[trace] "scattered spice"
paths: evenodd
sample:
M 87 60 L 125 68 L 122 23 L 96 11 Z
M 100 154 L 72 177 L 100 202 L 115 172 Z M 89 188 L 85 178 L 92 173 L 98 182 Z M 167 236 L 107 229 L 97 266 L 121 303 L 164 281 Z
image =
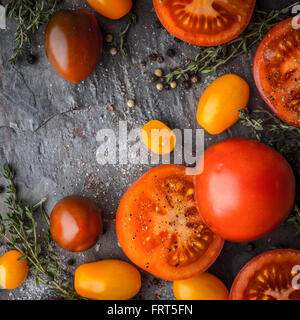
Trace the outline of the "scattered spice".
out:
M 159 91 L 163 91 L 164 87 L 163 83 L 158 83 L 156 86 L 157 90 Z
M 163 63 L 164 62 L 164 58 L 161 56 L 157 56 L 156 61 L 159 63 Z
M 147 63 L 146 64 L 146 60 L 145 62 L 144 60 L 140 62 L 140 66 L 143 67 L 145 67 Z
M 108 105 L 106 108 L 107 111 L 113 111 L 114 110 L 114 106 L 112 105 Z
M 199 80 L 198 76 L 196 75 L 195 75 L 191 77 L 191 82 L 194 84 L 196 84 Z
M 110 54 L 113 56 L 115 56 L 118 52 L 117 48 L 114 47 L 110 49 Z
M 177 82 L 176 81 L 172 81 L 170 84 L 170 87 L 173 89 L 177 87 Z
M 248 243 L 247 247 L 247 251 L 250 252 L 254 251 L 256 248 L 255 244 L 253 243 Z
M 113 41 L 113 35 L 111 34 L 106 34 L 105 39 L 107 43 L 112 43 Z
M 166 53 L 168 57 L 172 57 L 171 58 L 175 56 L 176 54 L 176 52 L 173 48 L 169 48 L 171 49 L 168 49 Z
M 135 101 L 131 99 L 127 101 L 128 108 L 129 107 L 131 108 L 135 106 Z
M 158 77 L 162 77 L 163 75 L 163 70 L 161 69 L 156 69 L 155 68 L 154 75 Z
M 156 61 L 158 55 L 155 53 L 151 53 L 149 56 L 150 61 L 154 61 L 152 62 Z
M 32 54 L 28 54 L 26 59 L 29 64 L 35 64 L 37 62 L 37 58 L 36 56 Z

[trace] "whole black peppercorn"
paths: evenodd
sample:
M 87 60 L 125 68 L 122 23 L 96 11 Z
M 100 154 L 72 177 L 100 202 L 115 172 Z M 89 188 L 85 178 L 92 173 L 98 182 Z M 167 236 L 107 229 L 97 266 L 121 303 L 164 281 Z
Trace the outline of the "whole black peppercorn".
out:
M 174 49 L 170 48 L 171 49 L 168 49 L 166 53 L 167 55 L 168 56 L 172 58 L 173 57 L 177 54 L 176 53 Z
M 4 187 L 0 185 L 0 194 L 4 192 Z
M 152 52 L 149 56 L 149 59 L 152 61 L 156 61 L 157 59 L 157 54 L 153 53 Z
M 161 56 L 157 56 L 156 61 L 160 63 L 164 62 L 164 58 Z
M 161 22 L 157 19 L 155 23 L 155 27 L 158 29 L 162 28 L 162 26 Z
M 37 60 L 37 57 L 32 54 L 28 54 L 26 59 L 29 64 L 35 64 Z
M 73 266 L 75 263 L 76 262 L 74 258 L 73 260 L 72 258 L 67 261 L 67 262 L 69 266 Z
M 191 88 L 191 84 L 189 80 L 186 80 L 182 82 L 182 84 L 183 88 L 187 90 Z
M 248 252 L 251 252 L 255 250 L 256 248 L 255 244 L 253 243 L 248 243 L 247 248 Z

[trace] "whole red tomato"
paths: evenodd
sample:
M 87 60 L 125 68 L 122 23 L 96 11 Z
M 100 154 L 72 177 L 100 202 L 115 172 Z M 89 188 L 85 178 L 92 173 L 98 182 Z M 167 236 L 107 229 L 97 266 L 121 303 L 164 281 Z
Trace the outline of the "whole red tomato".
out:
M 58 202 L 52 211 L 50 219 L 50 228 L 51 234 L 55 242 L 61 247 L 69 251 L 77 252 L 86 250 L 93 246 L 97 242 L 102 230 L 102 224 L 100 211 L 90 199 L 80 196 L 69 196 Z
M 295 193 L 295 177 L 289 164 L 280 154 L 271 148 L 259 142 L 249 139 L 236 138 L 223 141 L 211 147 L 204 153 L 204 157 L 200 161 L 199 166 L 204 164 L 204 169 L 202 173 L 197 175 L 195 179 L 196 187 L 196 198 L 199 210 L 207 225 L 224 239 L 231 241 L 249 241 L 257 239 L 269 233 L 283 222 L 290 212 L 294 203 Z
M 45 46 L 46 54 L 52 66 L 56 72 L 64 78 L 72 82 L 77 83 L 88 77 L 94 70 L 101 56 L 103 40 L 101 31 L 96 18 L 93 13 L 87 10 L 62 10 L 55 13 L 50 20 L 46 29 L 45 38 Z

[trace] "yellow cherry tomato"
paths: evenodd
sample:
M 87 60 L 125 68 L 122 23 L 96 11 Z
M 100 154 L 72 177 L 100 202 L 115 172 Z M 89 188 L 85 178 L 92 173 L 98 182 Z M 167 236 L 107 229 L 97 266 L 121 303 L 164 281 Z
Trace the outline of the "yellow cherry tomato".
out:
M 176 281 L 173 282 L 173 291 L 175 296 L 177 300 L 227 300 L 229 293 L 223 282 L 213 275 L 208 273 L 203 273 L 201 274 L 189 279 Z
M 104 260 L 102 261 L 85 264 L 78 267 L 75 272 L 75 290 L 82 297 L 95 300 L 127 300 L 135 296 L 139 291 L 141 287 L 141 276 L 138 270 L 128 263 L 118 260 Z
M 12 250 L 5 253 L 0 259 L 0 287 L 4 289 L 14 289 L 21 285 L 26 278 L 28 274 L 29 270 L 28 263 L 27 259 L 18 260 L 22 255 L 21 253 L 15 250 Z
M 144 125 L 142 129 L 142 140 L 145 145 L 154 153 L 162 155 L 170 153 L 174 149 L 176 142 L 176 137 L 172 130 L 160 121 L 156 120 L 151 120 Z
M 91 7 L 96 11 L 102 15 L 108 18 L 115 20 L 122 18 L 124 16 L 131 10 L 132 6 L 132 0 L 87 0 Z
M 249 86 L 245 80 L 238 76 L 233 74 L 227 74 L 217 79 L 208 86 L 201 97 L 199 102 L 197 114 L 197 120 L 200 126 L 202 127 L 211 134 L 218 134 L 226 130 L 239 120 L 239 113 L 238 111 L 246 108 L 249 100 L 249 93 L 250 91 Z

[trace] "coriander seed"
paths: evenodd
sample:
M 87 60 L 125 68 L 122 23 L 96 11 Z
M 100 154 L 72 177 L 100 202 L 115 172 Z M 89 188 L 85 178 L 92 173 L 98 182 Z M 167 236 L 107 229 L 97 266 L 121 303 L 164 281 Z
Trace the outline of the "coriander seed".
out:
M 196 84 L 199 80 L 198 76 L 195 75 L 191 78 L 191 82 L 195 84 L 195 82 Z
M 161 69 L 155 69 L 154 74 L 155 75 L 158 77 L 162 77 L 163 75 L 163 70 Z
M 118 52 L 117 48 L 114 47 L 110 49 L 110 54 L 113 56 L 115 56 Z
M 170 87 L 173 89 L 177 87 L 177 82 L 176 81 L 172 81 L 170 84 Z
M 163 83 L 159 83 L 156 85 L 156 89 L 159 91 L 163 91 L 164 87 Z
M 131 108 L 135 106 L 135 101 L 131 99 L 127 101 L 128 108 L 129 107 Z

